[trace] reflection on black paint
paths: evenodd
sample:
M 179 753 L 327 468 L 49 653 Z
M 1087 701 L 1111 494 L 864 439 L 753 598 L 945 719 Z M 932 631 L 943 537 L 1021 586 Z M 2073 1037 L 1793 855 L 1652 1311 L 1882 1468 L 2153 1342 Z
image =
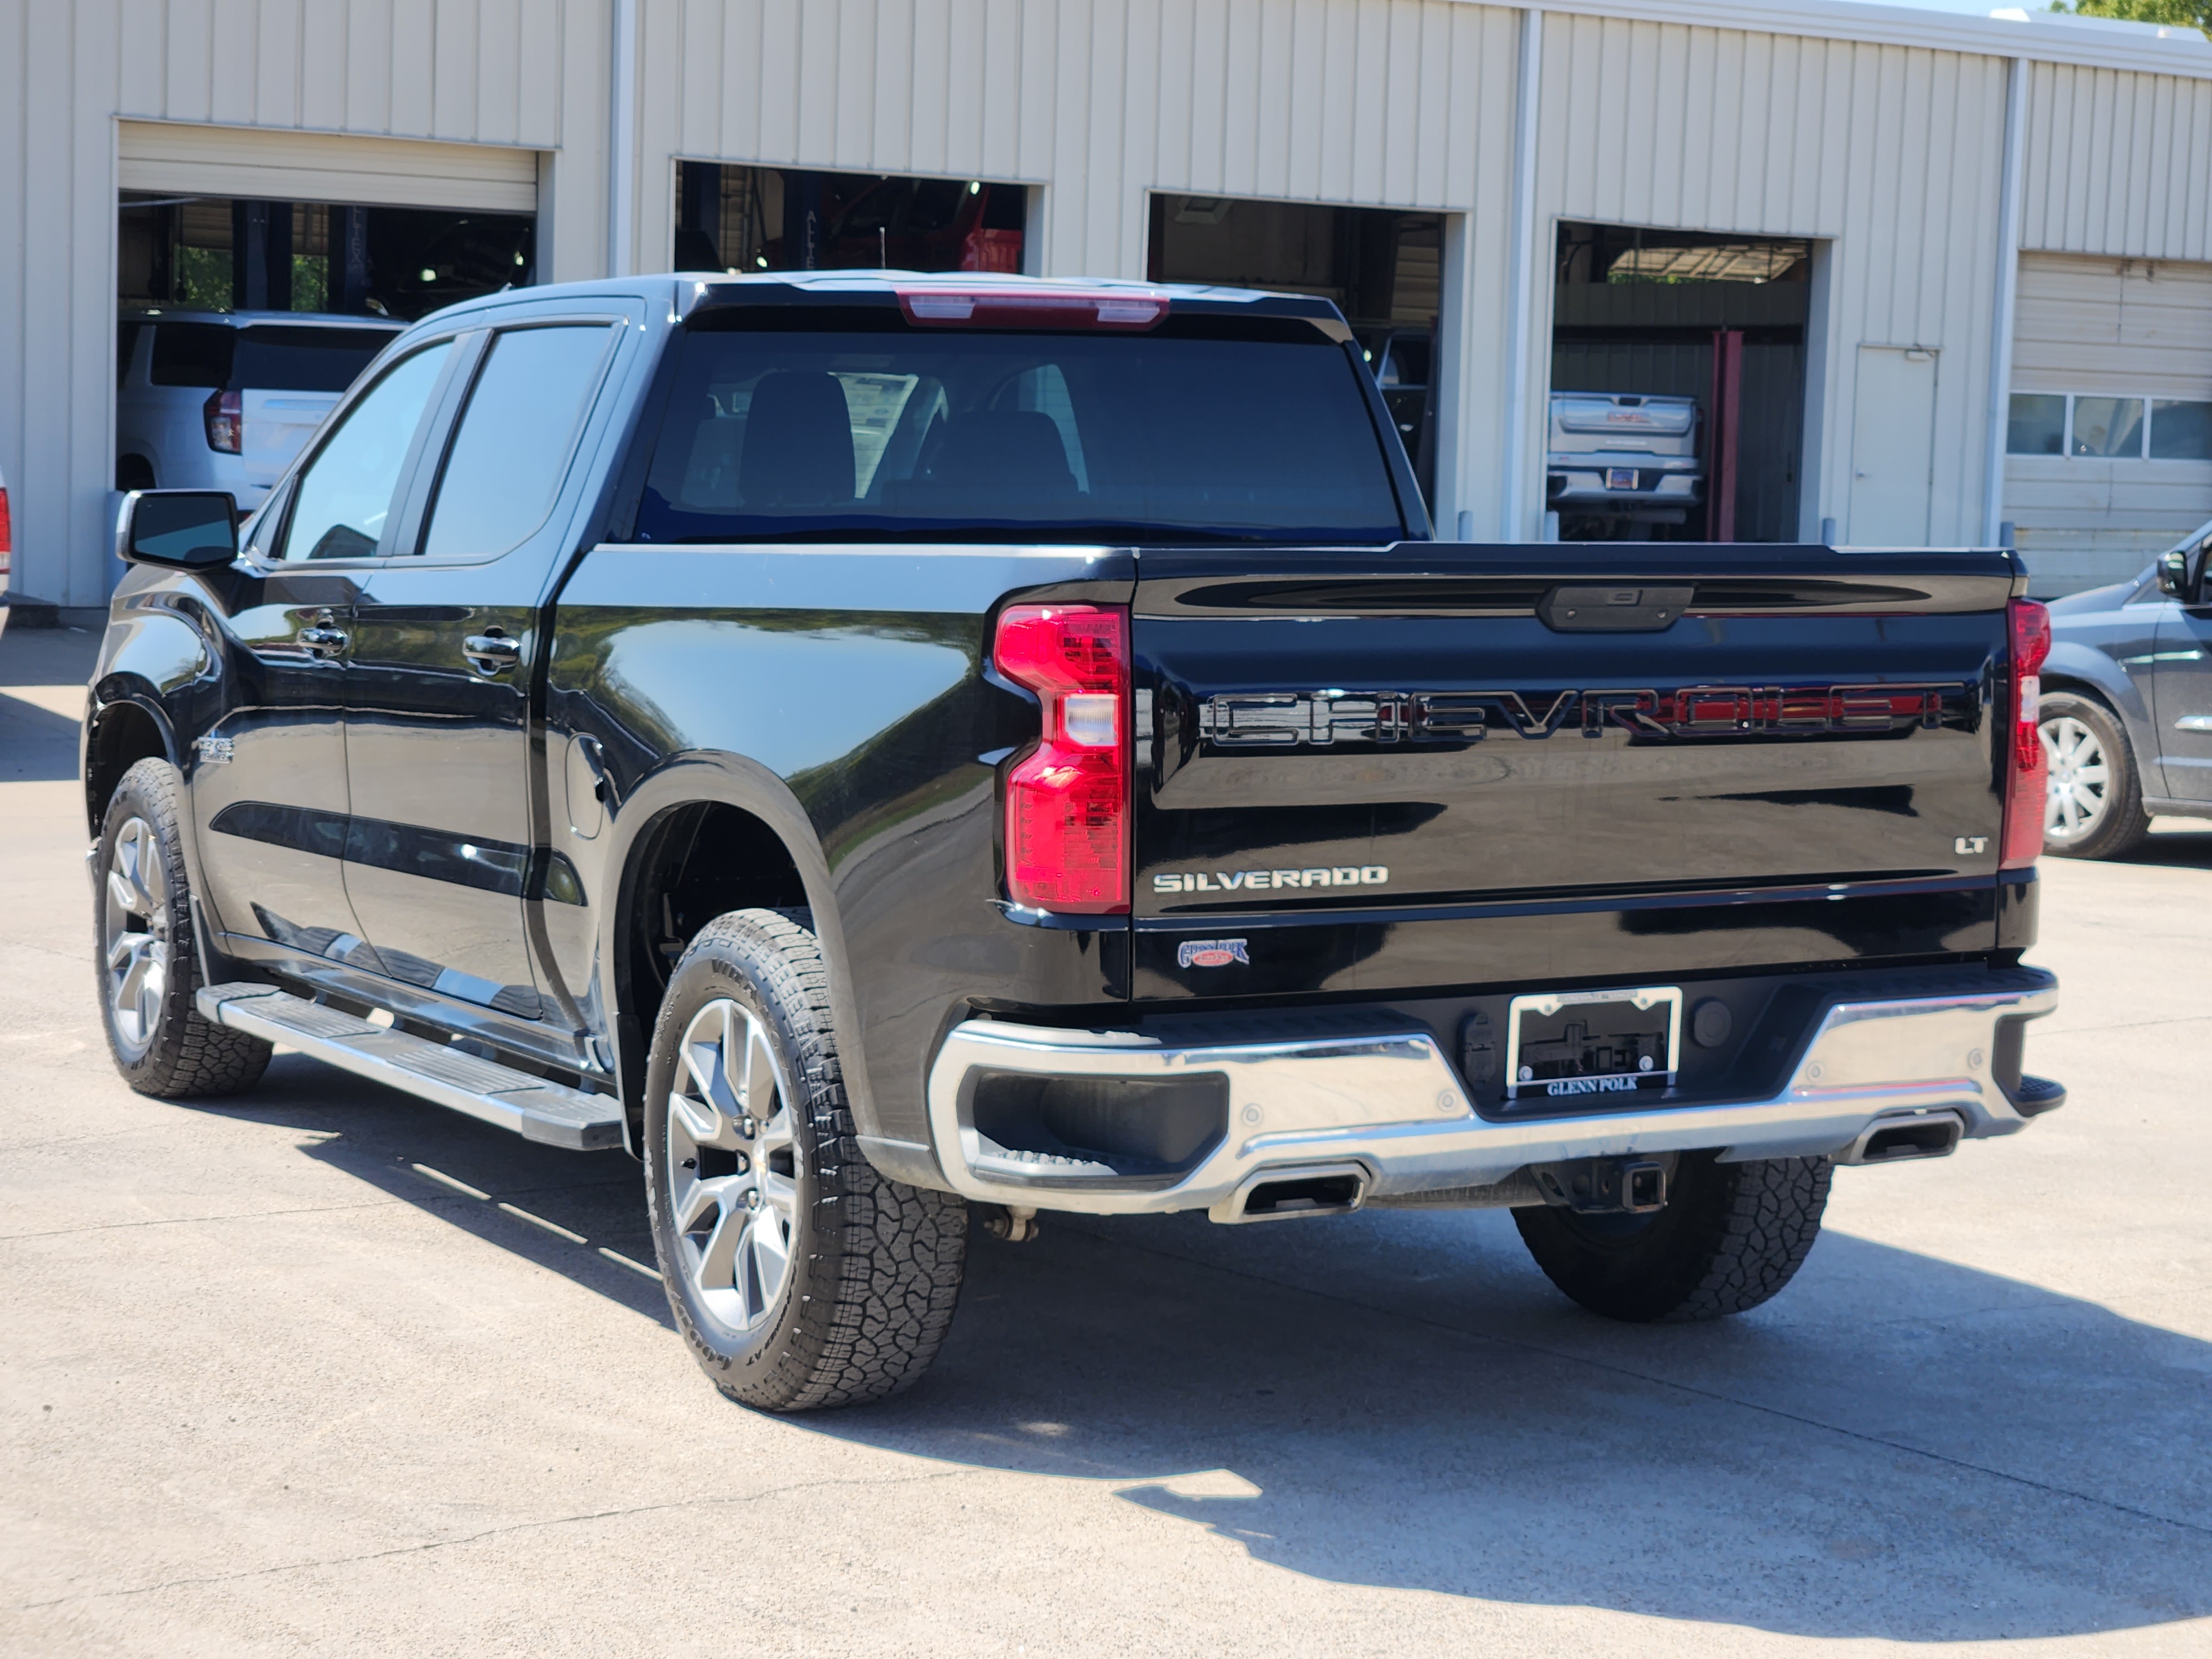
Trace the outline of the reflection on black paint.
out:
M 238 802 L 222 809 L 210 822 L 211 830 L 254 841 L 335 859 L 343 856 L 348 820 L 345 815 L 315 809 L 258 802 Z
M 216 831 L 371 867 L 519 897 L 525 892 L 530 849 L 509 843 L 461 837 L 419 827 L 315 810 L 256 802 L 240 802 L 222 809 L 210 824 Z M 542 896 L 550 902 L 581 905 L 586 901 L 580 877 L 565 857 L 555 853 L 550 863 Z
M 1729 793 L 1700 797 L 1707 800 L 1753 802 L 1787 806 L 1830 806 L 1914 817 L 1919 816 L 1913 805 L 1914 788 L 1907 784 L 1863 787 L 1778 790 Z
M 251 907 L 266 937 L 276 943 L 307 954 L 337 961 L 356 969 L 440 993 L 484 1004 L 516 1018 L 541 1019 L 544 1004 L 533 987 L 496 984 L 412 954 L 387 948 L 380 951 L 349 932 L 296 924 L 257 902 Z
M 350 819 L 343 854 L 348 862 L 520 898 L 523 891 L 528 858 L 527 848 L 506 843 L 463 838 L 414 826 L 358 817 Z

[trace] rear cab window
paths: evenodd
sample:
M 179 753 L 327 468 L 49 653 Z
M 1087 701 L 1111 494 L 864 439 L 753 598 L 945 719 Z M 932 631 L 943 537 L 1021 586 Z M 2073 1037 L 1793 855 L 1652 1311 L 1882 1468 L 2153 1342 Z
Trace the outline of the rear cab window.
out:
M 1170 316 L 1149 332 L 915 327 L 892 307 L 757 305 L 699 313 L 685 329 L 634 534 L 641 542 L 884 538 L 1393 544 L 1408 534 L 1356 355 L 1302 318 Z

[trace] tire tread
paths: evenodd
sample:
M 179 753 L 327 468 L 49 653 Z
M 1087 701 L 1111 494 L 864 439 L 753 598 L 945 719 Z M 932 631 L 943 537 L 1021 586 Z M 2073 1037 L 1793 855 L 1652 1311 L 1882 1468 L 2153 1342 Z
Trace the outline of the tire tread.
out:
M 832 1020 L 828 969 L 806 910 L 750 909 L 724 914 L 696 934 L 676 972 L 703 955 L 719 954 L 744 968 L 761 997 L 781 1010 L 790 1040 L 794 1090 L 805 1092 L 816 1190 L 805 1243 L 817 1259 L 798 1283 L 811 1287 L 769 1364 L 744 1376 L 729 1375 L 735 1367 L 702 1339 L 674 1282 L 667 1284 L 671 1306 L 692 1346 L 723 1394 L 743 1404 L 785 1413 L 835 1407 L 888 1398 L 913 1385 L 933 1361 L 957 1309 L 966 1250 L 966 1206 L 957 1195 L 896 1183 L 875 1170 L 862 1153 L 844 1085 L 842 1059 Z M 671 994 L 654 1036 L 655 1049 L 673 1040 Z

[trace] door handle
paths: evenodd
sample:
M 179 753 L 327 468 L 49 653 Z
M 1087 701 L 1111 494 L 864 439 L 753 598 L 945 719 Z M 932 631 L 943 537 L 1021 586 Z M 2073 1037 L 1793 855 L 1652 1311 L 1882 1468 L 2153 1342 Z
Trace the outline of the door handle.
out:
M 319 658 L 334 657 L 343 651 L 348 643 L 349 636 L 346 632 L 324 619 L 301 629 L 296 636 L 296 642 L 310 654 Z
M 495 676 L 520 662 L 521 653 L 520 641 L 495 629 L 484 634 L 467 636 L 464 641 L 462 654 L 474 671 L 486 676 Z

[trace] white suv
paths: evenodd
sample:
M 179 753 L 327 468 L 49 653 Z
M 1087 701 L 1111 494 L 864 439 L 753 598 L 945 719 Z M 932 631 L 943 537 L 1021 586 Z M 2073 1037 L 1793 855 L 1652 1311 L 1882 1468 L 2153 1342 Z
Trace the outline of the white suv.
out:
M 116 418 L 117 489 L 207 489 L 229 491 L 242 508 L 258 506 L 345 390 L 402 326 L 370 318 L 276 312 L 215 313 L 161 307 L 124 312 L 119 319 Z

